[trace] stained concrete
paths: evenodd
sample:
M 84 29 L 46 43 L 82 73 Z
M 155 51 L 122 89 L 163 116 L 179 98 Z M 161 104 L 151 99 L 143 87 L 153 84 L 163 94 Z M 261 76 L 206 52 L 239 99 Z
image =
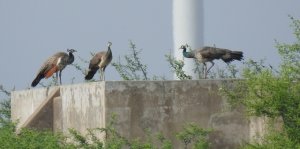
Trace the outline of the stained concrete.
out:
M 53 94 L 58 88 L 59 87 L 50 87 L 52 88 L 32 89 L 33 90 L 16 91 L 12 92 L 11 99 L 11 116 L 13 121 L 18 122 L 17 129 L 20 127 L 33 127 L 47 129 L 52 129 L 52 116 L 53 118 L 52 112 L 50 112 L 53 108 L 50 101 L 50 104 L 48 101 L 48 97 L 53 96 L 58 96 L 59 92 L 57 95 L 57 93 Z M 31 116 L 36 115 L 33 117 Z
M 54 98 L 59 96 L 60 95 L 60 91 L 59 88 L 57 88 L 50 93 L 46 99 L 47 100 L 43 100 L 42 102 L 36 109 L 29 117 L 24 123 L 23 125 L 20 125 L 20 127 L 27 127 L 41 129 L 48 129 L 52 130 L 53 124 L 53 109 L 54 111 L 53 104 L 53 100 Z
M 83 133 L 89 128 L 98 128 L 105 127 L 109 122 L 113 114 L 117 114 L 117 122 L 115 126 L 119 133 L 123 136 L 130 139 L 139 138 L 144 138 L 146 129 L 151 130 L 152 133 L 161 132 L 175 144 L 175 148 L 182 148 L 183 146 L 179 144 L 175 137 L 176 132 L 181 131 L 184 125 L 191 122 L 195 123 L 204 128 L 212 128 L 213 132 L 210 136 L 211 148 L 236 148 L 246 141 L 250 141 L 253 134 L 260 134 L 263 123 L 257 119 L 253 121 L 244 115 L 241 109 L 228 110 L 228 106 L 225 98 L 219 95 L 218 91 L 223 83 L 230 83 L 235 80 L 189 80 L 187 81 L 113 81 L 88 83 L 60 86 L 60 97 L 54 98 L 53 103 L 53 130 L 67 133 L 69 128 L 73 128 Z M 12 97 L 12 116 L 14 120 L 24 121 L 34 109 L 34 105 L 38 105 L 46 97 L 45 93 L 45 89 L 33 89 L 35 90 L 13 92 Z M 30 100 L 30 104 L 19 104 Z
M 105 97 L 104 93 L 105 89 L 104 87 L 105 83 L 103 82 L 98 82 L 96 83 L 91 83 L 72 85 L 65 86 L 61 87 L 62 109 L 62 131 L 67 132 L 69 128 L 73 128 L 81 132 L 85 132 L 87 128 L 100 128 L 105 127 L 106 122 L 105 119 L 106 114 L 105 109 Z
M 61 97 L 57 97 L 53 99 L 53 110 L 48 112 L 50 116 L 52 111 L 53 115 L 52 113 L 53 117 L 52 121 L 53 119 L 53 125 L 51 126 L 54 132 L 61 132 L 61 131 L 63 128 L 63 120 L 62 113 L 63 115 L 62 110 L 62 99 Z

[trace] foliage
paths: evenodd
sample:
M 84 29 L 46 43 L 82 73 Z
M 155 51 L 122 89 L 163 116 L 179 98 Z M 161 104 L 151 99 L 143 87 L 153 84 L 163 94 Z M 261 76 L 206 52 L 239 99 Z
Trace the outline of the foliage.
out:
M 273 119 L 280 117 L 283 121 L 283 128 L 282 132 L 268 135 L 265 139 L 262 146 L 266 145 L 267 148 L 272 148 L 272 144 L 285 145 L 285 148 L 295 148 L 299 147 L 300 143 L 300 84 L 299 80 L 300 64 L 300 21 L 296 20 L 291 17 L 293 26 L 297 41 L 291 44 L 282 44 L 277 41 L 277 47 L 282 60 L 279 71 L 273 69 L 273 67 L 268 67 L 263 64 L 263 62 L 255 62 L 250 60 L 246 65 L 246 67 L 243 71 L 243 77 L 246 79 L 238 82 L 235 87 L 227 87 L 222 90 L 229 99 L 234 105 L 242 105 L 246 107 L 247 111 L 250 115 L 267 117 Z M 256 147 L 260 148 L 260 145 L 253 145 Z
M 31 129 L 22 129 L 20 133 L 18 134 L 15 133 L 15 125 L 11 123 L 9 125 L 5 125 L 1 126 L 0 131 L 0 144 L 1 144 L 0 148 L 6 149 L 9 148 L 38 148 L 50 148 L 48 149 L 57 148 L 68 148 L 68 145 L 64 144 L 64 138 L 62 135 L 58 134 L 53 134 L 52 132 L 48 131 L 39 131 Z
M 10 122 L 11 112 L 11 104 L 10 99 L 4 99 L 0 104 L 1 109 L 0 110 L 0 124 L 4 125 L 5 124 L 9 123 Z
M 148 75 L 147 69 L 147 65 L 141 63 L 141 61 L 139 55 L 141 51 L 136 49 L 136 45 L 131 41 L 130 42 L 131 53 L 130 55 L 126 55 L 124 56 L 125 60 L 125 64 L 122 64 L 121 61 L 120 56 L 118 62 L 114 62 L 113 61 L 112 66 L 114 66 L 117 71 L 121 76 L 123 80 L 149 80 Z
M 184 62 L 180 60 L 177 60 L 169 54 L 170 55 L 165 55 L 166 58 L 169 63 L 171 68 L 173 72 L 175 72 L 177 78 L 181 80 L 188 80 L 192 79 L 192 77 L 186 74 L 185 73 L 183 70 Z
M 264 137 L 262 141 L 261 139 L 261 143 L 248 144 L 244 146 L 243 145 L 243 149 L 298 149 L 300 148 L 300 144 L 294 141 L 284 132 L 276 130 L 270 130 L 268 134 L 266 134 L 265 139 Z
M 222 79 L 226 79 L 224 78 L 231 79 L 239 78 L 239 70 L 236 65 L 232 64 L 227 64 L 225 68 L 223 69 L 219 69 L 221 68 L 217 67 L 214 72 L 213 70 L 208 73 L 208 78 L 213 79 L 218 79 L 216 78 Z M 199 79 L 204 78 L 203 73 L 200 74 L 198 73 L 200 77 Z
M 197 149 L 205 149 L 209 147 L 209 144 L 207 140 L 208 135 L 210 131 L 205 129 L 201 128 L 195 124 L 191 123 L 185 125 L 182 132 L 177 133 L 176 137 L 185 145 L 185 149 L 187 149 L 190 144 L 194 143 L 192 147 L 192 148 Z
M 0 126 L 5 125 L 6 125 L 10 122 L 11 114 L 11 104 L 10 99 L 11 91 L 9 91 L 6 89 L 1 85 L 0 86 L 0 93 L 3 93 L 6 97 L 5 99 L 1 99 L 0 106 Z

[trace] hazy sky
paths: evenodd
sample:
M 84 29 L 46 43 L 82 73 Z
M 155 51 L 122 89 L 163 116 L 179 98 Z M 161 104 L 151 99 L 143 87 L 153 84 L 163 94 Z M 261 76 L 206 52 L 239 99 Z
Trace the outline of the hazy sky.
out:
M 18 90 L 29 87 L 37 72 L 42 63 L 50 56 L 59 51 L 64 51 L 68 48 L 73 48 L 77 50 L 75 63 L 81 63 L 77 56 L 90 60 L 90 52 L 95 52 L 106 49 L 107 41 L 112 41 L 113 62 L 121 56 L 129 52 L 129 40 L 134 41 L 139 49 L 143 49 L 142 54 L 143 62 L 148 65 L 149 69 L 150 75 L 163 75 L 169 78 L 173 78 L 168 65 L 165 59 L 164 55 L 173 50 L 172 31 L 172 0 L 91 0 L 87 1 L 77 0 L 0 0 L 0 17 L 1 21 L 0 26 L 0 84 L 2 84 L 7 88 L 11 88 L 15 85 Z M 211 45 L 215 44 L 215 46 L 245 51 L 245 58 L 252 58 L 257 59 L 266 58 L 269 63 L 275 64 L 279 62 L 277 51 L 274 47 L 274 39 L 284 42 L 290 42 L 294 41 L 291 28 L 289 26 L 291 22 L 288 16 L 290 14 L 296 18 L 300 18 L 300 1 L 294 0 L 285 1 L 273 0 L 204 0 L 204 41 L 205 45 Z M 76 77 L 76 82 L 83 82 L 84 78 L 81 73 L 74 68 L 69 66 L 63 71 L 62 80 L 64 84 L 69 84 L 72 77 Z M 121 80 L 114 68 L 110 65 L 106 70 L 106 80 Z

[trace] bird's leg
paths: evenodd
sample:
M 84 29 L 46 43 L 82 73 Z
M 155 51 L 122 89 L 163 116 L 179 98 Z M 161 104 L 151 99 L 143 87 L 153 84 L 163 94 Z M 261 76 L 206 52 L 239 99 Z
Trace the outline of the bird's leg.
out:
M 56 72 L 56 74 L 55 85 L 58 85 L 58 72 Z
M 104 76 L 103 69 L 101 69 L 101 80 L 103 81 L 104 80 Z
M 203 67 L 202 72 L 204 75 L 204 79 L 206 79 L 206 73 L 207 67 L 206 63 L 203 63 Z
M 99 69 L 100 81 L 102 81 L 102 69 L 101 68 Z
M 105 75 L 104 71 L 102 71 L 103 75 L 103 81 L 105 81 Z
M 101 82 L 101 68 L 99 68 L 98 72 L 99 70 L 99 78 Z
M 60 69 L 59 74 L 60 85 L 62 85 L 61 76 L 62 69 L 61 71 Z
M 206 73 L 208 73 L 213 66 L 214 66 L 214 62 L 212 60 L 211 63 L 212 64 L 209 68 Z
M 103 77 L 103 81 L 105 81 L 105 70 L 106 66 L 102 69 Z

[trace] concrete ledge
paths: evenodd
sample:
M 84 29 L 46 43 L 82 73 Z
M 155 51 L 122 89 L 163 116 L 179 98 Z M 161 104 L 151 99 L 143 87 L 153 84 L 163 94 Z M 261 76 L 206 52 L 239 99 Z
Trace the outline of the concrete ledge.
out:
M 209 137 L 212 144 L 212 148 L 236 148 L 246 141 L 250 141 L 253 134 L 260 134 L 263 123 L 259 120 L 251 121 L 242 114 L 242 109 L 235 109 L 232 111 L 228 111 L 226 100 L 217 93 L 223 83 L 231 83 L 236 80 L 190 80 L 186 81 L 112 81 L 88 83 L 60 86 L 60 97 L 55 98 L 53 102 L 53 130 L 67 133 L 69 128 L 73 128 L 83 133 L 89 128 L 99 128 L 104 127 L 108 124 L 112 114 L 118 114 L 118 120 L 115 127 L 121 135 L 129 139 L 138 138 L 142 138 L 146 135 L 144 130 L 149 129 L 154 133 L 161 132 L 173 142 L 177 148 L 182 148 L 176 140 L 175 133 L 181 131 L 184 124 L 191 122 L 195 123 L 204 128 L 212 128 L 215 132 Z M 33 112 L 39 104 L 45 99 L 45 89 L 35 89 L 26 91 L 17 91 L 12 93 L 12 115 L 14 121 L 18 119 L 23 123 Z M 30 102 L 25 104 L 20 103 Z

